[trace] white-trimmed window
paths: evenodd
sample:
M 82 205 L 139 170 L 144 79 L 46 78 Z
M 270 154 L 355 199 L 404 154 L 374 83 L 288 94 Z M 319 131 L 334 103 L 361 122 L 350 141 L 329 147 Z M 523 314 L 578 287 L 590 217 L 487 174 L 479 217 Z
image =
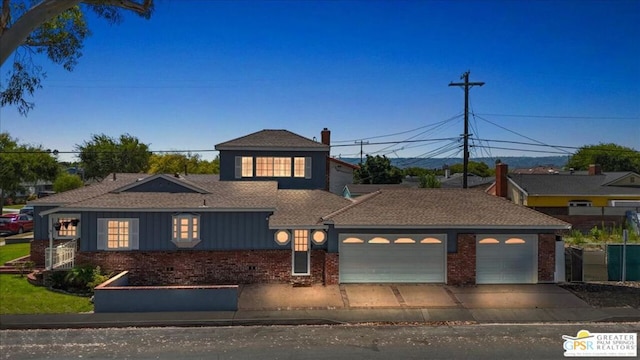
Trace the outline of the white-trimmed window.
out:
M 295 157 L 294 160 L 294 177 L 301 177 L 301 178 L 305 177 L 305 158 L 303 157 Z
M 244 177 L 253 177 L 253 157 L 242 157 L 241 160 L 241 176 Z
M 291 157 L 256 157 L 256 177 L 291 177 Z
M 576 200 L 572 201 L 569 201 L 569 206 L 572 207 L 591 207 L 592 205 L 591 201 L 585 200 Z
M 172 241 L 179 247 L 192 247 L 200 242 L 200 216 L 195 214 L 177 214 L 172 217 Z
M 297 229 L 293 231 L 293 263 L 292 269 L 293 275 L 309 275 L 310 273 L 309 264 L 310 266 L 310 255 L 309 234 L 309 230 L 301 229 Z
M 251 177 L 290 177 L 311 179 L 311 165 L 312 161 L 311 157 L 261 157 L 241 156 L 235 156 L 235 179 Z
M 80 214 L 52 214 L 52 224 L 53 238 L 58 239 L 74 239 L 79 237 L 80 231 Z
M 129 250 L 138 249 L 139 245 L 139 220 L 135 218 L 97 218 L 98 250 Z

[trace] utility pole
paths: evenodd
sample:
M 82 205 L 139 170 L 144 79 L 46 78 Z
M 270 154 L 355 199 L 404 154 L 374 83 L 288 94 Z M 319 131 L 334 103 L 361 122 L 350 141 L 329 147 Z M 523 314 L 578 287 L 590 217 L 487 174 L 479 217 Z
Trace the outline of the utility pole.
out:
M 469 89 L 474 86 L 482 86 L 486 83 L 482 82 L 469 82 L 469 77 L 470 71 L 467 71 L 459 78 L 465 81 L 461 83 L 455 83 L 451 82 L 448 86 L 455 86 L 464 87 L 465 94 L 464 113 L 464 130 L 463 139 L 464 143 L 463 148 L 464 146 L 463 153 L 464 151 L 463 160 L 463 187 L 464 189 L 468 188 L 468 184 L 467 180 L 468 174 L 469 152 L 468 148 L 469 146 L 468 141 L 470 136 L 468 128 L 468 107 Z
M 355 141 L 355 144 L 359 144 L 360 146 L 360 164 L 364 163 L 363 162 L 363 145 L 366 144 L 370 144 L 368 143 L 370 142 L 366 141 L 358 140 L 360 141 Z

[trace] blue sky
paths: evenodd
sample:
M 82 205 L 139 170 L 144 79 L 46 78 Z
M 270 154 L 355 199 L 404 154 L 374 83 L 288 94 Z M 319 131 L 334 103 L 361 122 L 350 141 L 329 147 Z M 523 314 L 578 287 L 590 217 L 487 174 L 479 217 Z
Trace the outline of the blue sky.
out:
M 24 118 L 11 106 L 0 109 L 0 129 L 23 141 L 66 152 L 99 133 L 115 136 L 128 132 L 157 150 L 190 150 L 213 149 L 214 145 L 262 129 L 287 129 L 310 138 L 319 136 L 323 127 L 330 128 L 335 145 L 353 145 L 359 138 L 372 143 L 391 141 L 458 138 L 462 132 L 463 90 L 447 85 L 469 69 L 471 81 L 485 81 L 485 86 L 471 89 L 471 132 L 476 139 L 543 143 L 573 147 L 608 141 L 640 149 L 640 1 L 487 1 L 179 1 L 157 0 L 155 12 L 149 21 L 129 14 L 121 25 L 111 26 L 102 20 L 88 17 L 93 35 L 87 39 L 79 65 L 70 73 L 42 59 L 48 77 L 33 99 L 37 106 Z M 460 155 L 459 143 L 452 140 L 364 146 L 364 152 L 395 157 Z M 550 156 L 530 150 L 562 152 L 574 150 L 475 140 L 471 143 L 492 148 L 473 147 L 472 156 Z M 358 157 L 359 146 L 332 147 L 332 156 Z M 205 152 L 203 158 L 214 158 L 216 152 Z M 72 160 L 74 155 L 60 155 L 61 160 Z M 403 132 L 394 136 L 369 138 Z

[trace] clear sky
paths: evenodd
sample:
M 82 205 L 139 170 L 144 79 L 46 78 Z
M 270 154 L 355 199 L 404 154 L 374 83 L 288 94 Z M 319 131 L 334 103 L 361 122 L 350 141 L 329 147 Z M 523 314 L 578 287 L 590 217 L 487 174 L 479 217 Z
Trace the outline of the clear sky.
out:
M 558 1 L 310 1 L 184 1 L 156 0 L 156 9 L 150 21 L 128 14 L 122 24 L 113 26 L 90 15 L 89 22 L 93 35 L 86 40 L 82 58 L 73 73 L 41 60 L 48 76 L 33 99 L 37 106 L 24 118 L 12 106 L 0 109 L 0 129 L 21 141 L 67 152 L 100 132 L 115 137 L 127 132 L 156 150 L 212 150 L 215 144 L 264 129 L 286 129 L 310 138 L 319 136 L 323 127 L 330 128 L 335 145 L 353 145 L 356 140 L 376 142 L 457 138 L 463 131 L 464 92 L 448 83 L 459 82 L 461 73 L 471 70 L 470 81 L 484 81 L 486 85 L 470 89 L 471 132 L 475 138 L 576 147 L 608 141 L 640 149 L 640 0 Z M 459 143 L 449 140 L 364 146 L 364 152 L 395 157 L 460 155 Z M 471 143 L 492 148 L 474 147 L 471 156 L 551 156 L 529 150 L 562 152 L 574 150 L 475 140 Z M 332 156 L 359 157 L 360 146 L 332 147 Z M 203 158 L 214 158 L 216 152 L 205 152 Z M 72 160 L 74 155 L 60 155 L 61 160 Z M 521 149 L 512 152 L 498 147 Z M 396 133 L 400 135 L 371 138 Z

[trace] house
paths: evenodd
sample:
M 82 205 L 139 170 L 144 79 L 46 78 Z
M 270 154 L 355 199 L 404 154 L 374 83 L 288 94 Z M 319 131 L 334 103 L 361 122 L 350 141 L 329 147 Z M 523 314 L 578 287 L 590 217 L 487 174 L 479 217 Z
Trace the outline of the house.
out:
M 283 130 L 264 130 L 217 146 L 222 154 L 220 179 L 210 175 L 114 174 L 99 183 L 33 201 L 35 224 L 32 259 L 51 268 L 66 266 L 70 263 L 98 265 L 110 271 L 128 270 L 130 285 L 232 284 L 247 283 L 377 283 L 381 282 L 469 284 L 482 283 L 528 283 L 553 282 L 556 276 L 558 233 L 569 228 L 567 223 L 483 192 L 458 189 L 379 189 L 353 201 L 325 191 L 328 146 Z M 54 248 L 46 258 L 46 248 Z
M 491 194 L 509 199 L 515 203 L 523 205 L 570 222 L 582 230 L 587 230 L 594 226 L 599 226 L 603 223 L 611 225 L 620 225 L 624 220 L 624 215 L 627 210 L 640 208 L 640 175 L 633 172 L 614 172 L 602 173 L 600 165 L 590 165 L 589 170 L 584 172 L 573 171 L 544 174 L 509 174 L 507 164 L 497 164 L 496 169 L 496 182 L 486 191 Z

